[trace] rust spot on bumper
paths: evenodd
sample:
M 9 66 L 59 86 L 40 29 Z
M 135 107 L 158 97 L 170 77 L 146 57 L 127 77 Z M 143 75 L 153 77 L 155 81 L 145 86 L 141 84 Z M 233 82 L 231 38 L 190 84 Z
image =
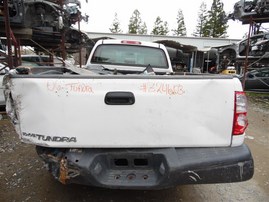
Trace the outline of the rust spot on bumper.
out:
M 68 173 L 67 160 L 63 158 L 62 160 L 61 158 L 60 165 L 60 171 L 59 180 L 62 184 L 66 184 L 66 183 L 69 178 Z

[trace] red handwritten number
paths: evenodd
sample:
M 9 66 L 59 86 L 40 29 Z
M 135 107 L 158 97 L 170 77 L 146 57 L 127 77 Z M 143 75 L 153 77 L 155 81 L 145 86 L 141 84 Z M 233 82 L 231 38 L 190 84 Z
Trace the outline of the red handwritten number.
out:
M 143 92 L 148 93 L 156 93 L 168 95 L 181 95 L 185 93 L 185 92 L 182 85 L 178 84 L 179 85 L 175 85 L 160 83 L 143 83 L 140 88 Z
M 157 93 L 162 93 L 162 86 L 164 85 L 159 85 L 157 89 Z
M 140 88 L 143 92 L 147 92 L 147 85 L 146 84 L 142 84 Z
M 150 85 L 148 89 L 150 93 L 154 93 L 156 90 L 156 86 L 155 88 L 156 84 L 154 83 L 150 84 Z

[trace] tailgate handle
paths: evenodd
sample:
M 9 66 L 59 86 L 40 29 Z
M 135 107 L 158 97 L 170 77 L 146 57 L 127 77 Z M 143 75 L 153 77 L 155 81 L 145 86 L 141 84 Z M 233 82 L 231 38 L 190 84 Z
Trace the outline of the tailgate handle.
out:
M 135 102 L 135 97 L 133 93 L 131 92 L 108 92 L 105 96 L 105 103 L 108 105 L 133 105 Z

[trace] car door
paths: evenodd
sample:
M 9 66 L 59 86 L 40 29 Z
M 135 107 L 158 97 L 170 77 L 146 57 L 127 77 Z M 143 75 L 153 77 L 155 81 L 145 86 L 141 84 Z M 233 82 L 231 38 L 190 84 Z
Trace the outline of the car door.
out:
M 262 90 L 264 90 L 269 91 L 269 68 L 265 68 L 267 69 L 262 69 L 261 71 L 256 74 L 257 79 L 260 81 L 260 85 Z
M 269 91 L 269 68 L 263 68 L 261 69 L 249 72 L 247 75 L 245 87 L 246 90 L 252 90 L 265 91 Z

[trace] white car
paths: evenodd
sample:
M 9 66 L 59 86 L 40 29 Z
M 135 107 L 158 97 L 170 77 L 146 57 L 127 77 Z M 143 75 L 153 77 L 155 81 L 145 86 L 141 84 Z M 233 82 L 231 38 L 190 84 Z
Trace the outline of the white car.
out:
M 114 40 L 103 40 L 96 43 L 90 55 L 85 69 L 75 68 L 62 68 L 57 71 L 49 71 L 42 67 L 38 73 L 24 74 L 17 72 L 10 74 L 5 87 L 7 108 L 7 112 L 21 140 L 28 144 L 34 144 L 38 154 L 44 161 L 54 177 L 64 184 L 75 183 L 117 189 L 160 189 L 183 184 L 227 183 L 245 181 L 253 177 L 254 169 L 253 159 L 250 151 L 244 142 L 245 136 L 245 130 L 248 124 L 246 95 L 238 78 L 228 75 L 200 74 L 174 75 L 168 53 L 164 46 L 160 44 L 138 41 Z

